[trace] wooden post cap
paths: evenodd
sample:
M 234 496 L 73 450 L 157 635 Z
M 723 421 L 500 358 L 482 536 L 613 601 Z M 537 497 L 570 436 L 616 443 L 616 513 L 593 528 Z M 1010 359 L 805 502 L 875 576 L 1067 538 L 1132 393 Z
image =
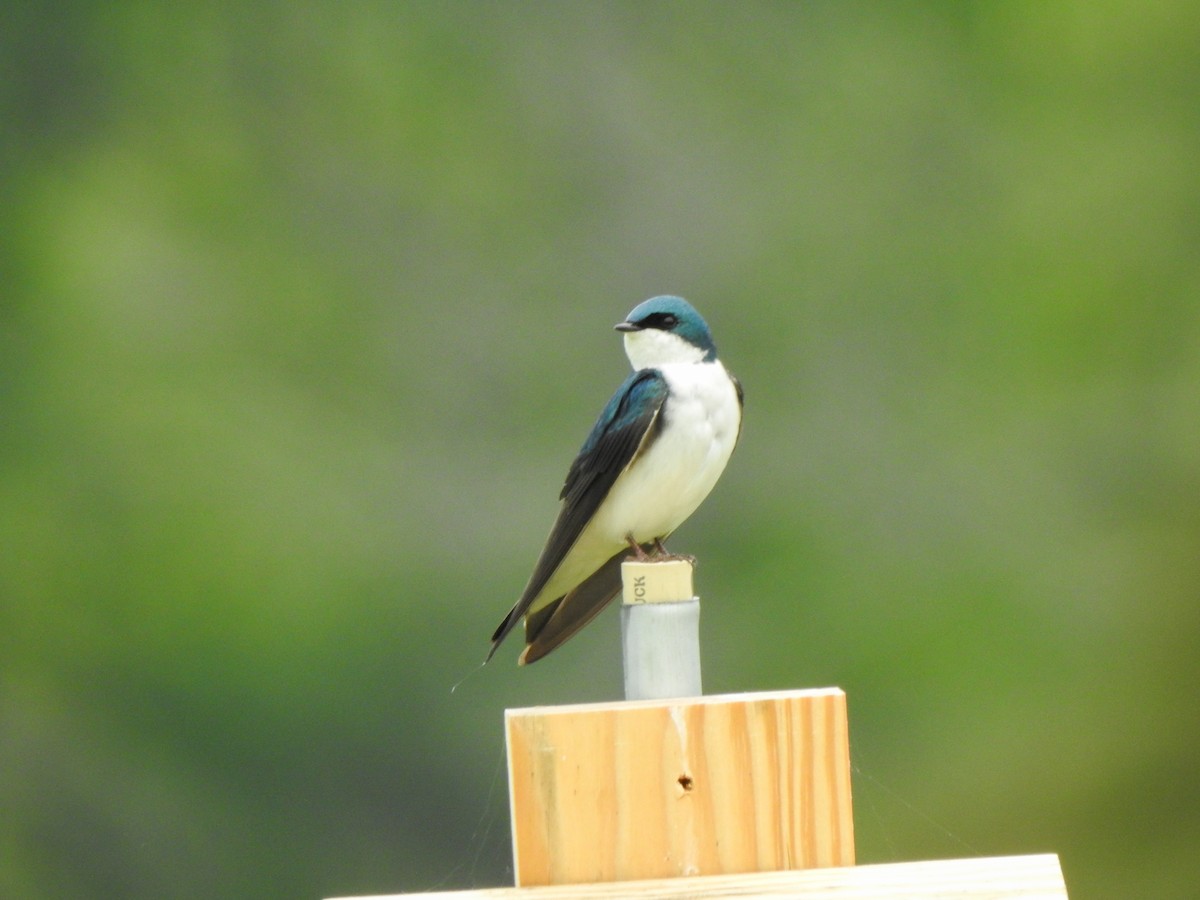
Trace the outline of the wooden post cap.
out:
M 693 582 L 693 564 L 686 559 L 667 559 L 656 561 L 628 560 L 622 563 L 623 603 L 627 605 L 636 605 L 648 603 L 675 602 L 689 600 L 694 597 Z

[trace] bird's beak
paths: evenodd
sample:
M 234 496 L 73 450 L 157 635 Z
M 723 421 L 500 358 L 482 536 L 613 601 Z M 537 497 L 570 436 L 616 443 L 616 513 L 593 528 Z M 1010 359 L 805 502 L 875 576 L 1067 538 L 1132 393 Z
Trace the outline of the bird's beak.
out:
M 614 326 L 615 330 L 623 332 L 633 332 L 643 330 L 643 326 L 631 322 L 625 321 Z

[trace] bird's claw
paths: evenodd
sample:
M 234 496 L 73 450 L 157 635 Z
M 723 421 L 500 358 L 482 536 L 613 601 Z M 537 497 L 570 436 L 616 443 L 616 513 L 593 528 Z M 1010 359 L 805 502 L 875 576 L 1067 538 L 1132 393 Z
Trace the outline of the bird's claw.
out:
M 641 545 L 633 538 L 632 534 L 627 534 L 626 539 L 635 559 L 640 562 L 647 562 L 652 561 L 653 557 L 647 553 Z
M 634 539 L 631 533 L 625 536 L 634 558 L 640 562 L 687 561 L 691 566 L 696 566 L 696 558 L 688 554 L 677 554 L 669 552 L 659 537 L 652 540 L 652 552 L 648 553 L 641 544 Z

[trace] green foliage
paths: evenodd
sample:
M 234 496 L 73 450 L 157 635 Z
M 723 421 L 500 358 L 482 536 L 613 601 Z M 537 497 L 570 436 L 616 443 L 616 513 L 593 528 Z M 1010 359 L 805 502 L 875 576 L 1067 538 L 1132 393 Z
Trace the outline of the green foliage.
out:
M 610 326 L 648 295 L 681 292 L 700 308 L 749 397 L 743 442 L 721 486 L 673 544 L 700 557 L 707 689 L 716 692 L 840 684 L 850 695 L 862 861 L 1056 851 L 1079 897 L 1189 896 L 1200 877 L 1200 768 L 1195 745 L 1200 597 L 1200 166 L 1200 23 L 1192 4 L 417 4 L 17 5 L 0 30 L 0 888 L 3 896 L 327 896 L 508 882 L 501 732 L 504 707 L 613 698 L 620 692 L 614 618 L 606 617 L 549 660 L 518 672 L 514 646 L 478 672 L 490 632 L 521 587 L 552 518 L 561 475 L 626 364 Z

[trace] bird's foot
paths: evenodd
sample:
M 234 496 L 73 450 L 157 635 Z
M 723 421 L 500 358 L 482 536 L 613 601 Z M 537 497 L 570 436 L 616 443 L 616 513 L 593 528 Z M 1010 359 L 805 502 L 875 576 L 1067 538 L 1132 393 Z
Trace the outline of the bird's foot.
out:
M 696 565 L 696 557 L 686 554 L 677 554 L 669 552 L 660 538 L 656 538 L 651 541 L 652 551 L 648 553 L 644 547 L 631 534 L 627 534 L 625 538 L 635 559 L 640 562 L 685 561 L 694 566 Z
M 655 538 L 653 542 L 655 553 L 653 558 L 657 561 L 685 561 L 694 567 L 697 559 L 693 556 L 688 554 L 677 554 L 669 552 L 663 543 L 661 538 Z
M 634 538 L 631 533 L 626 535 L 626 540 L 636 560 L 640 562 L 647 562 L 653 559 Z

